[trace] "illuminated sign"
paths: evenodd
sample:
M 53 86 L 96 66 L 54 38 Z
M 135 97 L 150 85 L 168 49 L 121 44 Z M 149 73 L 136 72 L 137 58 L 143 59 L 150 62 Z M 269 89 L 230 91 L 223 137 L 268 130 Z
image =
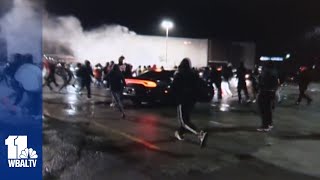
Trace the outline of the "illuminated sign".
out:
M 282 57 L 273 57 L 261 56 L 260 59 L 260 61 L 271 61 L 269 60 L 274 61 L 282 61 L 285 59 Z

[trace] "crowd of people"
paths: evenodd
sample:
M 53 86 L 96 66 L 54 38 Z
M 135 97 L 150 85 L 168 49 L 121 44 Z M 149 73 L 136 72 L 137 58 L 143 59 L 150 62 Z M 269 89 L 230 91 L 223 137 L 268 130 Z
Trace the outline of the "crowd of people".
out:
M 218 66 L 206 67 L 202 69 L 192 68 L 189 58 L 184 58 L 179 66 L 175 67 L 176 73 L 173 79 L 172 86 L 172 91 L 175 95 L 178 111 L 178 116 L 180 127 L 175 133 L 175 137 L 180 140 L 183 140 L 185 132 L 190 132 L 196 135 L 199 139 L 201 145 L 205 142 L 207 135 L 205 131 L 197 129 L 191 122 L 190 117 L 190 113 L 196 102 L 196 96 L 199 92 L 197 89 L 197 79 L 202 79 L 213 84 L 217 90 L 217 96 L 218 100 L 222 99 L 223 94 L 233 95 L 230 89 L 230 81 L 234 76 L 237 80 L 237 84 L 236 88 L 238 96 L 238 104 L 251 102 L 247 85 L 248 80 L 251 82 L 251 89 L 253 102 L 257 101 L 258 106 L 261 114 L 262 124 L 258 131 L 268 132 L 273 128 L 272 113 L 276 103 L 276 98 L 280 102 L 279 88 L 284 81 L 279 75 L 279 72 L 272 61 L 266 62 L 261 70 L 257 66 L 251 71 L 246 68 L 242 61 L 236 69 L 229 63 L 226 67 Z M 92 68 L 90 61 L 86 60 L 84 64 L 78 63 L 73 73 L 71 70 L 70 65 L 63 63 L 58 64 L 47 61 L 44 62 L 44 65 L 48 71 L 45 81 L 44 86 L 48 86 L 52 90 L 51 82 L 58 87 L 60 92 L 69 85 L 78 86 L 77 92 L 81 93 L 85 87 L 87 91 L 87 97 L 91 99 L 91 83 L 93 82 L 98 87 L 106 86 L 110 89 L 113 100 L 113 105 L 117 107 L 122 114 L 122 118 L 125 118 L 124 107 L 122 103 L 122 93 L 126 83 L 125 78 L 129 78 L 133 76 L 137 76 L 148 71 L 155 71 L 159 69 L 156 65 L 150 66 L 139 66 L 135 71 L 130 64 L 124 63 L 124 56 L 121 56 L 116 65 L 113 61 L 105 63 L 105 66 L 98 64 Z M 305 94 L 308 86 L 311 81 L 309 69 L 305 68 L 299 71 L 298 80 L 300 95 L 296 102 L 298 105 L 304 97 L 310 105 L 312 100 L 309 96 Z M 55 74 L 61 76 L 63 83 L 60 87 L 55 78 Z M 226 82 L 229 87 L 225 89 L 222 89 L 222 82 Z M 243 92 L 245 99 L 241 96 Z M 165 70 L 161 66 L 160 70 Z
M 10 94 L 1 98 L 1 103 L 9 112 L 13 114 L 26 115 L 30 115 L 37 119 L 42 116 L 42 109 L 41 78 L 41 68 L 40 63 L 35 63 L 32 54 L 22 54 L 16 53 L 8 60 L 1 74 L 1 80 L 5 83 L 1 83 L 2 89 L 11 89 L 12 91 Z M 5 88 L 2 86 L 6 86 Z M 5 92 L 2 93 L 6 94 Z

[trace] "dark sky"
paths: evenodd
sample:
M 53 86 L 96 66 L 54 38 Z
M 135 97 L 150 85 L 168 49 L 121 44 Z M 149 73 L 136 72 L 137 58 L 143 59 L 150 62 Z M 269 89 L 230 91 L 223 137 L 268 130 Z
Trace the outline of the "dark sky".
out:
M 241 40 L 257 42 L 258 47 L 261 52 L 277 52 L 292 48 L 293 44 L 305 36 L 303 35 L 316 26 L 320 26 L 320 0 L 213 0 L 203 1 L 199 0 L 185 1 L 150 0 L 146 1 L 132 0 L 47 0 L 46 6 L 49 12 L 58 15 L 74 15 L 79 18 L 83 25 L 87 29 L 93 28 L 105 24 L 119 24 L 125 26 L 139 34 L 158 35 L 164 35 L 164 31 L 160 27 L 161 20 L 167 17 L 173 20 L 175 24 L 175 28 L 170 33 L 170 35 L 179 37 L 210 38 L 216 38 L 226 40 Z

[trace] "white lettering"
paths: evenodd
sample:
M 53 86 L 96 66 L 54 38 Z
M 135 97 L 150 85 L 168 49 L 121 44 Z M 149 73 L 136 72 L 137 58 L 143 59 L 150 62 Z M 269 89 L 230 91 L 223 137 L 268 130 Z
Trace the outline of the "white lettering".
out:
M 29 163 L 33 165 L 30 167 L 36 167 L 37 160 L 28 160 L 31 162 Z
M 30 168 L 34 167 L 32 168 L 36 167 L 37 161 L 38 160 L 30 160 L 24 159 L 26 160 L 8 160 L 8 164 L 10 168 L 22 168 L 20 167 L 26 168 Z
M 15 160 L 8 160 L 9 167 L 12 168 L 10 167 L 15 167 Z

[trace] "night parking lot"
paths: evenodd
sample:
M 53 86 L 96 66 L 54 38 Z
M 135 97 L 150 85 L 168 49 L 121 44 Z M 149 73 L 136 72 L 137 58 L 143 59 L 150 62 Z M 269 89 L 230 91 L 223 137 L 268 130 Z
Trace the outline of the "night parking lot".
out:
M 186 136 L 185 141 L 177 141 L 173 134 L 178 125 L 175 107 L 156 105 L 143 105 L 139 107 L 132 105 L 129 101 L 125 102 L 127 115 L 127 119 L 121 119 L 120 113 L 109 106 L 111 100 L 104 89 L 93 88 L 93 96 L 90 100 L 73 92 L 72 86 L 63 93 L 55 93 L 45 89 L 43 97 L 45 117 L 43 127 L 44 142 L 43 149 L 44 158 L 43 175 L 45 179 L 178 179 L 309 179 L 319 179 L 320 160 L 316 156 L 320 149 L 319 142 L 320 137 L 319 126 L 319 103 L 320 84 L 312 84 L 310 88 L 310 95 L 314 98 L 314 102 L 309 106 L 302 102 L 299 106 L 294 105 L 298 94 L 296 86 L 292 85 L 286 86 L 282 92 L 284 100 L 276 108 L 274 115 L 275 127 L 271 132 L 265 133 L 257 132 L 256 128 L 260 126 L 260 117 L 255 103 L 244 104 L 238 105 L 236 97 L 223 98 L 221 102 L 214 100 L 210 103 L 197 104 L 192 116 L 193 120 L 198 127 L 208 130 L 209 134 L 206 147 L 200 149 L 198 140 L 191 136 Z

